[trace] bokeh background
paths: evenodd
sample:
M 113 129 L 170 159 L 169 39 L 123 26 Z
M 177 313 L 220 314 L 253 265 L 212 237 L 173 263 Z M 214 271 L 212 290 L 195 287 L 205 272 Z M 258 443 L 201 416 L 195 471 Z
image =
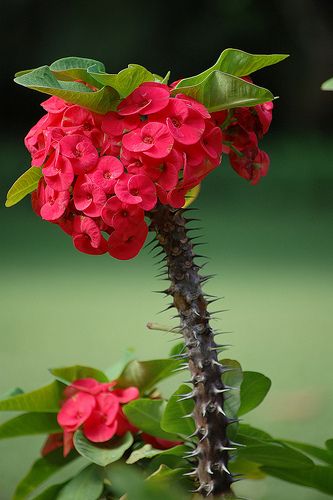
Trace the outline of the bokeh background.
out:
M 155 315 L 165 306 L 160 296 L 151 292 L 164 285 L 154 278 L 153 258 L 146 249 L 133 261 L 119 262 L 107 256 L 93 257 L 80 254 L 73 249 L 70 239 L 57 228 L 40 220 L 32 213 L 28 199 L 10 209 L 3 209 L 5 194 L 12 182 L 28 167 L 29 157 L 23 146 L 23 137 L 42 113 L 39 103 L 43 96 L 14 85 L 11 78 L 16 70 L 39 66 L 68 55 L 86 56 L 104 61 L 109 71 L 116 72 L 134 61 L 162 75 L 171 69 L 173 80 L 198 73 L 213 63 L 224 48 L 233 47 L 256 53 L 282 52 L 292 54 L 287 61 L 259 72 L 254 81 L 279 95 L 269 136 L 263 143 L 271 158 L 271 172 L 257 187 L 251 187 L 231 170 L 226 159 L 204 184 L 197 206 L 202 220 L 203 252 L 211 258 L 207 269 L 218 276 L 207 285 L 207 291 L 224 297 L 223 308 L 230 310 L 221 315 L 217 326 L 232 332 L 228 339 L 233 346 L 227 355 L 241 361 L 244 368 L 261 371 L 273 379 L 270 397 L 246 420 L 279 437 L 287 437 L 322 445 L 325 439 L 333 437 L 332 352 L 332 267 L 333 163 L 332 124 L 333 94 L 319 91 L 321 82 L 332 75 L 333 35 L 332 31 L 333 3 L 329 0 L 245 0 L 197 2 L 109 1 L 59 0 L 55 3 L 38 0 L 3 0 L 1 6 L 2 55 L 0 80 L 1 90 L 0 182 L 1 216 L 0 346 L 0 393 L 17 385 L 29 390 L 49 381 L 48 367 L 79 363 L 106 368 L 119 357 L 126 347 L 134 347 L 141 358 L 163 357 L 172 346 L 170 334 L 149 331 L 144 327 L 148 320 L 171 324 L 168 315 Z M 9 500 L 15 484 L 38 454 L 41 443 L 40 437 L 0 442 L 0 500 Z M 243 482 L 239 489 L 254 500 L 322 500 L 329 498 L 314 491 L 268 479 L 260 482 Z M 165 391 L 171 391 L 177 381 L 165 385 Z

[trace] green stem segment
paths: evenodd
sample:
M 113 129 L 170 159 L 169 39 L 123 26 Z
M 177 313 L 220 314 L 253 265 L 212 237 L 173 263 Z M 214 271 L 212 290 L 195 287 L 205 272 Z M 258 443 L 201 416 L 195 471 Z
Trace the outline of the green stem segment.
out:
M 187 350 L 188 367 L 191 373 L 191 381 L 193 385 L 191 396 L 195 402 L 194 410 L 192 416 L 195 422 L 198 441 L 196 448 L 191 455 L 196 461 L 195 474 L 198 481 L 198 492 L 204 497 L 232 498 L 231 486 L 234 480 L 228 469 L 229 453 L 231 448 L 227 433 L 228 425 L 235 422 L 225 414 L 224 405 L 227 391 L 231 390 L 223 384 L 222 374 L 228 369 L 218 362 L 218 346 L 214 340 L 214 333 L 209 323 L 210 315 L 207 309 L 209 303 L 202 289 L 202 284 L 209 278 L 199 275 L 200 268 L 195 262 L 196 257 L 191 239 L 187 234 L 190 229 L 186 227 L 187 220 L 184 216 L 184 210 L 171 208 L 160 204 L 150 213 L 151 221 L 151 230 L 155 231 L 157 239 L 164 250 L 168 276 L 172 285 L 164 292 L 173 297 L 173 304 L 178 310 L 182 332 Z

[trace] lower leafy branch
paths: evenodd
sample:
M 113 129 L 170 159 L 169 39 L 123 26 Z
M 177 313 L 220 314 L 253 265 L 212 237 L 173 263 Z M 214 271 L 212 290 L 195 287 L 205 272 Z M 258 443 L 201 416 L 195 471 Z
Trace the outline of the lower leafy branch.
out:
M 228 469 L 229 453 L 234 449 L 228 437 L 228 426 L 236 421 L 225 414 L 226 393 L 231 389 L 223 383 L 223 374 L 231 369 L 218 361 L 218 352 L 223 346 L 215 344 L 214 333 L 209 323 L 210 315 L 207 309 L 210 302 L 208 297 L 201 288 L 207 278 L 199 274 L 200 267 L 195 261 L 194 246 L 188 233 L 190 229 L 186 227 L 187 220 L 182 209 L 176 209 L 160 204 L 150 213 L 151 221 L 151 230 L 155 231 L 158 244 L 164 249 L 167 271 L 171 284 L 165 293 L 173 297 L 173 304 L 178 310 L 181 328 L 187 351 L 183 356 L 186 361 L 184 365 L 190 370 L 193 389 L 189 394 L 184 395 L 184 398 L 191 398 L 195 401 L 194 410 L 189 416 L 194 418 L 196 428 L 195 434 L 199 440 L 195 449 L 187 457 L 196 457 L 197 463 L 193 475 L 197 477 L 199 485 L 197 491 L 205 497 L 212 496 L 227 498 L 232 497 L 231 486 L 235 479 Z

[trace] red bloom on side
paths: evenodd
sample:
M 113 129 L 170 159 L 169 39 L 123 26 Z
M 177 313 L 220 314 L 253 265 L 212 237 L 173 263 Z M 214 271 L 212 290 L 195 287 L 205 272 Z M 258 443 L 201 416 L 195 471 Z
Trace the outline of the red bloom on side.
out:
M 159 83 L 147 82 L 142 84 L 120 103 L 118 107 L 118 113 L 122 116 L 134 115 L 139 113 L 143 115 L 146 115 L 158 112 L 167 106 L 169 99 L 170 92 L 167 86 Z
M 139 152 L 153 158 L 165 158 L 170 152 L 173 146 L 174 140 L 167 127 L 165 124 L 157 122 L 149 122 L 141 128 L 124 135 L 123 140 L 123 144 L 127 150 L 135 153 Z
M 171 441 L 155 437 L 145 433 L 142 433 L 141 436 L 144 442 L 148 444 L 151 444 L 154 448 L 159 449 L 165 450 L 173 447 L 179 445 L 183 444 L 182 443 L 181 441 Z
M 92 378 L 84 378 L 75 381 L 65 389 L 64 393 L 65 399 L 59 412 L 57 419 L 64 432 L 63 437 L 58 434 L 50 436 L 43 448 L 43 454 L 48 453 L 59 446 L 64 445 L 64 456 L 68 453 L 73 446 L 72 438 L 74 433 L 77 429 L 81 428 L 86 438 L 93 442 L 105 442 L 110 440 L 115 434 L 122 435 L 128 431 L 137 432 L 136 428 L 130 424 L 122 411 L 121 405 L 135 399 L 139 396 L 139 390 L 135 387 L 130 387 L 123 389 L 111 390 L 117 381 L 101 383 Z

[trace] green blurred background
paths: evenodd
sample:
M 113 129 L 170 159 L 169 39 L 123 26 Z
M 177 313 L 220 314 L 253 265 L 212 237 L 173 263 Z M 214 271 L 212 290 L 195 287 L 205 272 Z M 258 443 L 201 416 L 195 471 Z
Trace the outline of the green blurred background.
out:
M 65 55 L 79 55 L 104 60 L 109 71 L 118 71 L 131 62 L 142 64 L 162 75 L 171 68 L 173 79 L 197 73 L 212 64 L 223 48 L 234 47 L 253 52 L 288 52 L 293 56 L 278 66 L 263 70 L 256 78 L 257 83 L 268 87 L 282 98 L 277 102 L 271 131 L 263 146 L 271 156 L 271 172 L 257 187 L 251 187 L 231 170 L 226 159 L 204 184 L 197 206 L 202 220 L 203 252 L 211 258 L 206 271 L 218 274 L 206 287 L 207 292 L 223 296 L 223 308 L 230 310 L 222 314 L 216 326 L 232 332 L 227 339 L 233 346 L 227 355 L 239 360 L 245 369 L 261 371 L 273 379 L 270 397 L 246 420 L 276 435 L 320 444 L 333 436 L 332 355 L 332 254 L 333 174 L 332 121 L 333 95 L 319 91 L 320 83 L 333 74 L 331 59 L 333 40 L 328 18 L 333 14 L 331 1 L 300 0 L 258 1 L 253 0 L 213 1 L 196 5 L 187 1 L 178 3 L 124 1 L 120 3 L 102 0 L 97 3 L 59 0 L 55 5 L 37 0 L 11 0 L 2 4 L 1 32 L 7 49 L 2 61 L 1 88 L 3 98 L 0 143 L 0 197 L 2 205 L 8 187 L 28 165 L 29 157 L 23 146 L 23 136 L 42 113 L 38 105 L 43 97 L 11 84 L 13 71 L 45 64 Z M 165 284 L 156 280 L 152 257 L 146 249 L 133 261 L 119 262 L 107 256 L 93 257 L 80 254 L 73 249 L 70 239 L 57 228 L 38 219 L 32 212 L 28 200 L 10 209 L 0 208 L 1 226 L 1 259 L 0 306 L 1 310 L 0 393 L 17 385 L 29 390 L 49 381 L 47 368 L 78 363 L 107 368 L 128 347 L 134 347 L 141 358 L 163 357 L 173 345 L 171 335 L 149 331 L 144 327 L 148 320 L 170 325 L 169 314 L 156 315 L 166 304 L 154 291 Z M 37 437 L 0 442 L 0 500 L 9 500 L 15 484 L 38 454 L 42 440 Z M 261 482 L 242 482 L 238 489 L 253 500 L 323 500 L 328 497 L 315 492 L 269 479 Z M 165 384 L 166 394 L 176 387 L 177 380 Z

